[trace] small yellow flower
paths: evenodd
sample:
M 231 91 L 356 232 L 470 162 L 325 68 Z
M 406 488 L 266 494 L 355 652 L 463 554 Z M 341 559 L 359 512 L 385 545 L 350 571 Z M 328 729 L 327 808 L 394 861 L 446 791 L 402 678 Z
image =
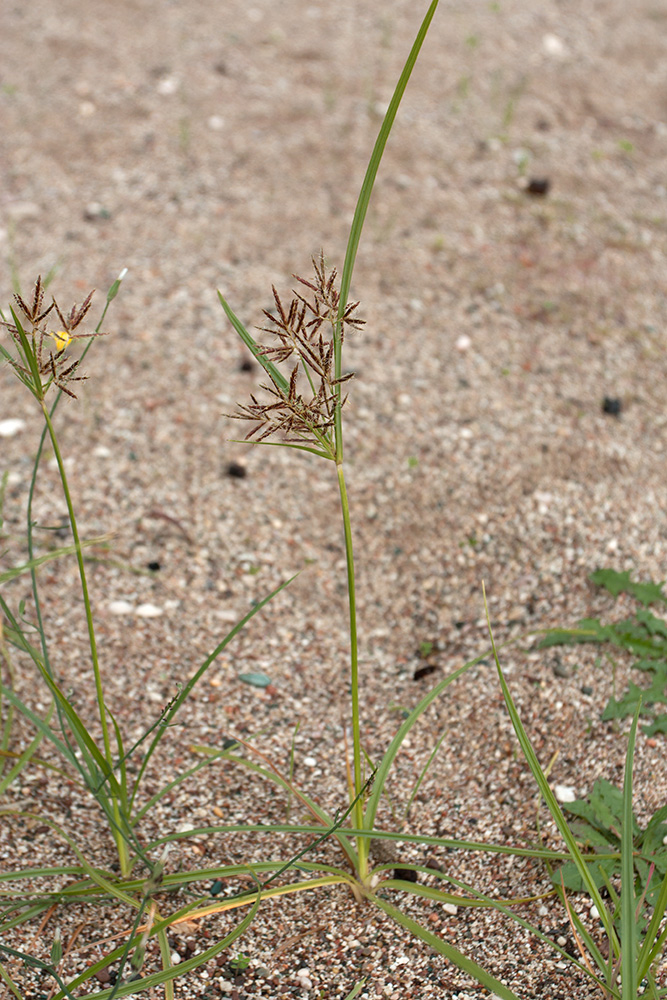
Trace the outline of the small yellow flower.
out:
M 68 347 L 74 337 L 67 331 L 63 330 L 64 331 L 55 332 L 49 331 L 49 335 L 55 340 L 56 347 L 59 352 Z

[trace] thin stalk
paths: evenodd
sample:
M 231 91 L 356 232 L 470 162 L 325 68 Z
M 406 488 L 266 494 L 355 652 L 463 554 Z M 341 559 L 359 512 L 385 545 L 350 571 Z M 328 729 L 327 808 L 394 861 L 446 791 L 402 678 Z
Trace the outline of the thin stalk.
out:
M 337 467 L 346 552 L 349 617 L 350 649 L 350 676 L 352 707 L 353 759 L 354 777 L 353 796 L 358 796 L 362 787 L 360 720 L 358 672 L 358 644 L 356 614 L 356 596 L 353 549 L 349 505 L 342 462 Z M 365 838 L 357 838 L 359 865 L 359 877 L 363 880 L 367 874 L 368 842 Z M 358 798 L 354 811 L 354 821 L 358 828 L 363 828 L 363 802 Z
M 73 539 L 75 546 L 86 619 L 99 715 L 104 747 L 104 754 L 110 773 L 113 769 L 113 760 L 107 719 L 94 624 L 81 543 L 74 509 L 65 468 L 55 431 L 48 408 L 42 399 L 42 410 L 58 467 L 64 496 L 66 501 Z M 123 832 L 124 824 L 118 799 L 112 795 L 114 823 L 113 835 L 116 843 L 122 873 L 127 874 L 128 853 L 127 846 Z
M 43 405 L 43 411 L 49 435 L 58 467 L 64 495 L 66 501 L 73 539 L 76 547 L 76 553 L 88 632 L 92 663 L 94 674 L 98 706 L 106 759 L 111 767 L 113 761 L 106 714 L 93 617 L 87 582 L 83 553 L 78 530 L 76 518 L 64 464 L 55 432 L 47 406 Z
M 621 879 L 621 954 L 622 994 L 623 1000 L 633 1000 L 637 995 L 638 947 L 637 922 L 641 908 L 641 900 L 635 911 L 633 821 L 633 766 L 637 728 L 641 706 L 641 697 L 633 719 L 628 740 L 623 790 L 623 805 L 621 855 L 622 874 Z

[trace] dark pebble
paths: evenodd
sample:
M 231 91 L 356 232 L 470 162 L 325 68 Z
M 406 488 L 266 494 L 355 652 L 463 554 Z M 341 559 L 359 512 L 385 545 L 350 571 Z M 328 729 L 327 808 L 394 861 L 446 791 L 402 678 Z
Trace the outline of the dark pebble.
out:
M 243 372 L 250 372 L 254 370 L 254 364 L 252 360 L 248 358 L 242 360 L 239 366 L 239 370 Z
M 622 404 L 621 399 L 605 396 L 603 402 L 602 407 L 603 413 L 618 417 L 622 410 Z
M 419 668 L 414 671 L 413 678 L 416 681 L 431 674 L 435 672 L 437 668 L 435 664 L 428 664 L 424 666 Z
M 95 973 L 95 977 L 100 983 L 105 984 L 110 982 L 111 976 L 109 970 L 106 968 L 104 968 Z
M 152 561 L 147 564 L 147 568 L 151 571 L 156 572 L 161 569 L 161 564 L 157 561 Z
M 247 475 L 247 470 L 245 466 L 235 462 L 230 462 L 226 470 L 227 475 L 233 478 L 245 478 Z
M 539 197 L 543 197 L 547 195 L 552 184 L 548 178 L 535 178 L 530 179 L 526 187 L 526 192 L 531 195 Z
M 393 876 L 395 879 L 399 879 L 410 882 L 418 882 L 418 873 L 411 869 L 397 868 L 393 870 Z M 370 954 L 370 949 L 366 950 L 361 949 L 362 954 Z
M 581 687 L 581 693 L 589 696 L 593 694 L 593 687 L 588 685 L 585 685 Z

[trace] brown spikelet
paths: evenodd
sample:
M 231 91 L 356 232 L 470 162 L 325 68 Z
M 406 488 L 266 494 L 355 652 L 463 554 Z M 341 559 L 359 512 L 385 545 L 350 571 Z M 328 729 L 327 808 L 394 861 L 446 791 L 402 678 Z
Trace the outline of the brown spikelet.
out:
M 261 403 L 253 395 L 249 404 L 239 405 L 236 413 L 229 415 L 237 419 L 253 421 L 255 425 L 246 435 L 246 439 L 259 442 L 275 434 L 281 434 L 284 441 L 312 445 L 333 455 L 330 431 L 335 422 L 336 407 L 344 404 L 346 398 L 339 398 L 337 386 L 353 377 L 353 372 L 336 378 L 334 371 L 334 331 L 337 325 L 340 297 L 335 285 L 337 273 L 334 269 L 327 275 L 324 255 L 322 251 L 318 258 L 313 258 L 314 280 L 293 276 L 299 283 L 310 291 L 309 297 L 295 289 L 288 309 L 283 303 L 276 288 L 272 286 L 275 311 L 262 310 L 270 325 L 258 328 L 263 332 L 271 334 L 278 342 L 271 345 L 259 345 L 258 352 L 277 366 L 296 355 L 296 362 L 291 369 L 286 390 L 267 372 L 272 384 L 261 386 L 271 399 Z M 365 322 L 352 316 L 359 303 L 347 303 L 340 326 L 342 343 L 345 327 L 358 328 Z M 305 375 L 309 391 L 305 395 L 299 392 L 299 378 Z

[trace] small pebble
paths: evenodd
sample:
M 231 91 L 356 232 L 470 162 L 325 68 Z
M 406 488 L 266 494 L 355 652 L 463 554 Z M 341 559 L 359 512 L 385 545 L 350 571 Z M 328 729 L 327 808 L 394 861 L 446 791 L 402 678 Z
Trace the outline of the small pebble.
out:
M 97 221 L 103 219 L 110 219 L 110 212 L 99 202 L 91 202 L 84 208 L 83 216 L 86 221 Z
M 618 398 L 605 396 L 603 401 L 602 408 L 603 413 L 617 417 L 622 413 L 622 401 Z
M 174 77 L 165 77 L 159 81 L 157 85 L 157 91 L 160 95 L 167 96 L 174 94 L 178 88 L 178 80 Z
M 543 197 L 547 195 L 552 184 L 548 178 L 543 178 L 533 177 L 528 182 L 525 189 L 528 194 L 538 197 Z
M 574 802 L 577 798 L 575 789 L 570 786 L 560 785 L 554 785 L 554 794 L 559 802 L 564 803 Z
M 0 437 L 11 437 L 15 435 L 25 428 L 26 422 L 19 418 L 9 418 L 0 421 Z
M 303 759 L 304 766 L 312 768 L 316 766 L 317 762 L 314 757 L 308 756 Z
M 458 908 L 455 904 L 449 903 L 445 903 L 442 908 L 445 912 L 452 916 L 456 916 L 458 912 Z
M 41 212 L 40 207 L 36 202 L 21 201 L 8 205 L 5 210 L 7 217 L 13 222 L 18 223 L 26 220 L 39 218 Z
M 226 474 L 233 478 L 245 478 L 247 475 L 247 470 L 245 466 L 235 462 L 228 463 L 226 470 Z
M 138 606 L 135 611 L 136 616 L 146 618 L 151 618 L 161 616 L 163 613 L 163 609 L 155 605 L 149 603 L 145 603 Z
M 562 40 L 557 35 L 550 33 L 543 35 L 542 44 L 543 51 L 550 56 L 561 58 L 566 54 L 566 48 Z
M 464 353 L 468 351 L 472 345 L 472 341 L 470 337 L 465 334 L 461 334 L 455 342 L 455 346 L 458 351 Z
M 129 602 L 122 600 L 118 600 L 109 602 L 108 609 L 111 614 L 118 615 L 124 615 L 131 614 L 134 610 L 134 606 Z

